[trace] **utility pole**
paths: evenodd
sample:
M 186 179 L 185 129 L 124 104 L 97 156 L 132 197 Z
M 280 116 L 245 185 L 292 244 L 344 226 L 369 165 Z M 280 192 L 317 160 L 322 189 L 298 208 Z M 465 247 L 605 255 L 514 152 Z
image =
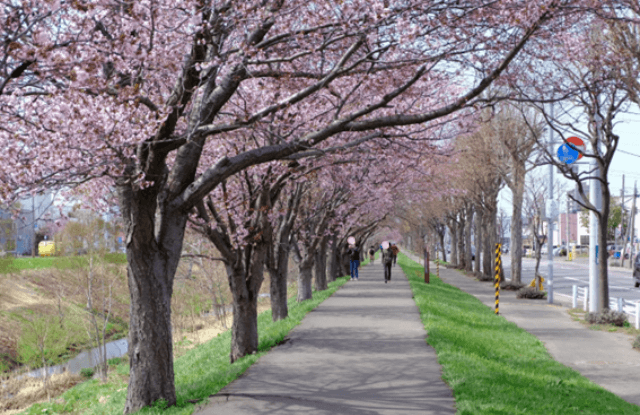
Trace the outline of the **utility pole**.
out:
M 635 238 L 635 214 L 636 208 L 637 186 L 637 180 L 634 183 L 634 191 L 633 195 L 631 212 L 630 217 L 630 242 L 631 246 L 630 255 L 630 267 L 633 268 L 635 252 L 635 246 L 634 242 Z
M 553 220 L 554 212 L 547 212 L 548 222 L 548 243 L 547 241 L 548 249 L 548 292 L 547 296 L 549 305 L 553 303 Z M 553 203 L 553 163 L 549 163 L 549 195 L 550 207 Z M 549 142 L 550 152 L 553 156 L 553 128 L 550 128 Z M 550 112 L 551 120 L 553 120 L 554 114 L 553 109 L 553 103 L 551 103 Z
M 570 205 L 569 194 L 567 191 L 566 202 L 566 217 L 565 215 L 566 221 L 566 258 L 568 259 L 569 254 L 570 242 L 570 223 L 569 219 L 570 211 Z
M 619 244 L 623 246 L 627 243 L 626 242 L 625 233 L 623 233 L 624 223 L 624 210 L 625 212 L 624 205 L 625 207 L 624 199 L 625 195 L 624 191 L 625 183 L 625 176 L 623 173 L 622 178 L 621 199 L 621 212 L 620 233 L 620 238 L 624 238 L 622 244 Z M 624 248 L 621 256 L 624 257 Z
M 599 283 L 598 260 L 598 253 L 599 249 L 598 245 L 599 223 L 598 216 L 595 211 L 590 211 L 589 258 L 589 312 L 596 313 L 603 312 L 598 308 L 599 300 Z M 599 154 L 600 133 L 602 128 L 602 121 L 598 114 L 596 114 L 596 141 L 592 150 L 594 156 L 591 160 L 589 168 L 591 176 L 589 200 L 599 212 L 602 212 L 601 189 L 601 185 L 599 180 L 600 172 L 596 159 Z

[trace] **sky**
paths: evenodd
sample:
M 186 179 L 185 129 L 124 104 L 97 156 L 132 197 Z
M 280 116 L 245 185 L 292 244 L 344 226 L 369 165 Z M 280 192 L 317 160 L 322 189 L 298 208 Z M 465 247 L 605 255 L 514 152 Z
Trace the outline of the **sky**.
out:
M 614 155 L 613 161 L 609 171 L 609 187 L 613 196 L 619 196 L 621 191 L 623 174 L 625 178 L 625 201 L 630 202 L 629 196 L 633 193 L 634 181 L 638 181 L 638 191 L 640 195 L 640 114 L 634 113 L 621 117 L 614 130 L 620 135 L 620 143 Z M 511 216 L 511 193 L 505 185 L 499 196 L 499 208 L 503 210 L 507 216 Z M 561 176 L 558 169 L 554 167 L 554 181 L 559 180 L 569 189 L 574 189 L 575 183 Z M 548 178 L 549 166 L 540 166 L 528 174 Z M 566 200 L 563 196 L 560 200 L 560 213 L 565 210 Z M 559 193 L 556 188 L 555 194 L 557 199 Z M 640 207 L 640 198 L 636 202 Z M 631 207 L 627 204 L 627 208 Z

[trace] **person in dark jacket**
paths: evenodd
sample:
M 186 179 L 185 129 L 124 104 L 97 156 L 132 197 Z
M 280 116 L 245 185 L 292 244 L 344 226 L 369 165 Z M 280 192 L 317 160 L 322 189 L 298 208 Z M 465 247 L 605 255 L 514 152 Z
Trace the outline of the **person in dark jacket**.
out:
M 371 245 L 369 252 L 370 260 L 373 265 L 375 258 L 375 250 L 374 245 Z
M 351 280 L 358 280 L 358 270 L 360 263 L 360 253 L 355 245 L 350 245 L 347 253 L 349 257 L 350 261 L 350 270 Z
M 384 273 L 385 283 L 386 283 L 391 280 L 391 269 L 393 261 L 393 254 L 392 247 L 390 246 L 385 250 L 383 252 L 382 260 L 384 267 Z
M 393 260 L 393 264 L 395 267 L 397 260 L 397 255 L 399 252 L 399 250 L 396 244 L 394 244 L 390 246 L 391 251 L 392 250 Z

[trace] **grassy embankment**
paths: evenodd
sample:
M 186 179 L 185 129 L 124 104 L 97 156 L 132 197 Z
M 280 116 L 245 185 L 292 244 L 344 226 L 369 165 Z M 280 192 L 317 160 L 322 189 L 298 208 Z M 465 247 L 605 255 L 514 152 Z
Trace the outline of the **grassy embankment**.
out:
M 178 405 L 164 409 L 163 402 L 158 402 L 155 407 L 142 410 L 142 414 L 191 414 L 195 406 L 194 402 L 198 402 L 217 392 L 239 376 L 261 356 L 284 339 L 291 329 L 298 325 L 304 316 L 332 294 L 341 286 L 347 282 L 348 278 L 344 277 L 329 284 L 328 290 L 313 293 L 313 299 L 300 303 L 293 298 L 289 300 L 289 318 L 273 323 L 270 310 L 261 313 L 258 318 L 259 344 L 259 353 L 242 358 L 232 364 L 229 363 L 231 332 L 227 331 L 205 343 L 185 352 L 181 357 L 175 359 L 175 380 Z M 124 407 L 129 370 L 128 363 L 118 359 L 113 359 L 113 368 L 107 383 L 96 380 L 89 380 L 70 389 L 53 402 L 36 404 L 21 413 L 26 414 L 60 413 L 109 414 L 120 415 Z
M 452 387 L 459 415 L 498 414 L 510 415 L 521 414 L 559 415 L 578 414 L 640 414 L 640 407 L 629 403 L 590 381 L 577 372 L 559 363 L 551 358 L 541 341 L 500 316 L 495 316 L 494 312 L 474 297 L 444 282 L 431 273 L 430 284 L 424 284 L 424 268 L 403 255 L 399 255 L 398 262 L 408 278 L 428 336 L 427 342 L 435 349 L 443 369 L 443 379 Z
M 87 333 L 88 314 L 86 310 L 87 298 L 82 287 L 90 260 L 86 257 L 37 257 L 33 258 L 0 258 L 0 283 L 4 289 L 0 292 L 0 373 L 13 369 L 30 354 L 28 349 L 32 346 L 26 338 L 34 336 L 34 328 L 39 324 L 55 325 L 56 330 L 47 331 L 47 360 L 49 365 L 60 363 L 72 357 L 84 348 L 91 347 L 93 343 Z M 109 340 L 125 336 L 127 329 L 128 296 L 120 287 L 126 287 L 124 267 L 127 258 L 122 254 L 107 254 L 100 256 L 96 256 L 93 265 L 94 275 L 102 277 L 111 282 L 113 287 L 111 315 L 106 329 Z M 92 294 L 96 306 L 101 305 L 100 288 L 96 288 Z M 33 367 L 41 365 L 40 359 L 28 359 L 28 364 Z

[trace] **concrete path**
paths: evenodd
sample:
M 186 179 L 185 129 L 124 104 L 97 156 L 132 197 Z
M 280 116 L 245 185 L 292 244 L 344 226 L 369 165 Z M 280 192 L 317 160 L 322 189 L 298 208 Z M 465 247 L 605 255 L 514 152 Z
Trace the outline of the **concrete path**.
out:
M 634 337 L 623 333 L 614 333 L 592 330 L 573 320 L 567 311 L 571 301 L 560 304 L 548 304 L 546 300 L 516 299 L 516 292 L 500 290 L 499 314 L 535 336 L 544 343 L 551 356 L 557 361 L 577 371 L 594 382 L 631 403 L 640 405 L 640 352 L 630 347 Z M 481 282 L 454 269 L 447 269 L 440 266 L 440 277 L 443 281 L 473 295 L 486 305 L 493 309 L 495 301 L 493 284 L 489 282 Z M 405 250 L 403 252 L 415 261 L 424 264 L 423 260 Z M 436 274 L 435 263 L 430 262 L 430 272 Z
M 239 378 L 210 399 L 209 404 L 196 410 L 196 414 L 219 415 L 302 414 L 300 413 L 369 415 L 380 414 L 419 414 L 423 415 L 456 413 L 451 389 L 444 382 L 434 349 L 425 342 L 427 336 L 407 280 L 398 265 L 392 269 L 392 282 L 384 284 L 382 265 L 378 262 L 361 269 L 359 281 L 350 281 L 306 316 L 302 323 L 289 334 L 290 340 L 274 349 L 262 357 Z

